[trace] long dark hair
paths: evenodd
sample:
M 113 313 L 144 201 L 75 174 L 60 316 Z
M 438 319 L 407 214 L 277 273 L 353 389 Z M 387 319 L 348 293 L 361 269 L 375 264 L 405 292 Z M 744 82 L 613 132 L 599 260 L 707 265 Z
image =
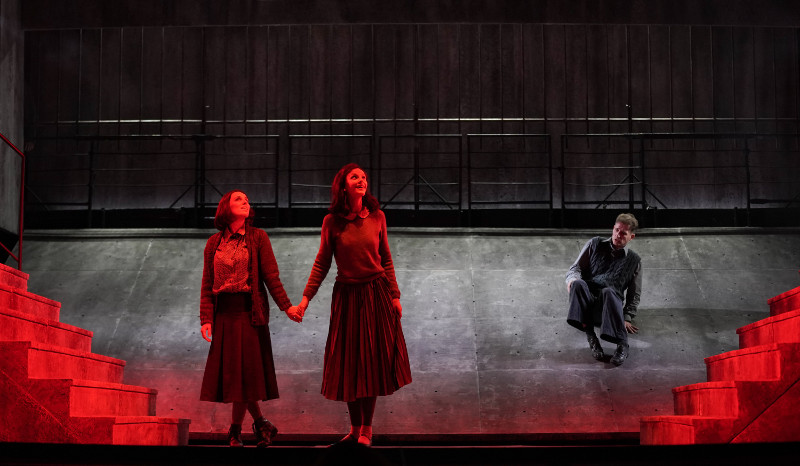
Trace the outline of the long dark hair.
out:
M 334 177 L 331 188 L 331 203 L 328 209 L 329 213 L 349 215 L 350 211 L 347 201 L 347 196 L 345 192 L 346 178 L 349 173 L 356 169 L 361 169 L 366 173 L 357 163 L 349 163 L 340 169 L 338 173 Z M 366 192 L 362 199 L 362 205 L 367 207 L 372 212 L 380 211 L 380 204 L 376 198 L 372 195 L 369 189 L 370 188 L 369 177 L 367 176 L 368 183 Z
M 230 207 L 230 200 L 233 193 L 240 192 L 246 196 L 245 192 L 241 190 L 233 190 L 226 193 L 219 202 L 214 219 L 214 225 L 217 230 L 222 231 L 229 227 L 229 226 L 233 220 L 233 216 Z M 252 227 L 254 216 L 254 210 L 251 204 L 248 217 L 245 220 L 245 224 Z

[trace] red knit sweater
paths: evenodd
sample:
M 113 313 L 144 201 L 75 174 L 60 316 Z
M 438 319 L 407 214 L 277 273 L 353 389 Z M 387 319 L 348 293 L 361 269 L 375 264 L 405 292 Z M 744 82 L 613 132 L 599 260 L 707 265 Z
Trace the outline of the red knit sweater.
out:
M 273 252 L 269 238 L 266 232 L 258 228 L 246 226 L 245 239 L 249 253 L 249 275 L 250 291 L 252 298 L 251 321 L 252 325 L 258 326 L 267 324 L 269 320 L 269 307 L 267 295 L 267 289 L 280 309 L 285 312 L 291 305 L 279 276 L 278 265 Z M 222 231 L 209 238 L 204 251 L 204 264 L 201 288 L 200 311 L 201 324 L 213 323 L 216 298 L 212 291 L 214 279 L 213 259 L 222 238 Z
M 379 210 L 371 213 L 365 218 L 357 217 L 351 221 L 335 214 L 328 214 L 323 221 L 320 248 L 303 294 L 310 300 L 314 297 L 330 269 L 332 258 L 335 258 L 338 270 L 336 281 L 355 284 L 368 282 L 385 273 L 390 285 L 392 298 L 400 298 L 400 293 L 397 283 L 387 236 L 386 220 L 383 212 Z

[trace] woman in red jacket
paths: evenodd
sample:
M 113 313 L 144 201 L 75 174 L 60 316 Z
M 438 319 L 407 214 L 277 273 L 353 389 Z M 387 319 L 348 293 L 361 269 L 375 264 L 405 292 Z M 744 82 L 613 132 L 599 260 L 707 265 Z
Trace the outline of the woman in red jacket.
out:
M 348 164 L 338 172 L 332 183 L 329 213 L 323 220 L 320 248 L 298 308 L 301 318 L 329 270 L 334 257 L 338 270 L 332 298 L 330 323 L 324 359 L 322 393 L 328 399 L 347 402 L 351 423 L 351 430 L 339 443 L 358 443 L 370 447 L 372 439 L 372 420 L 377 396 L 389 395 L 412 380 L 407 351 L 400 322 L 402 308 L 387 236 L 386 220 L 377 200 L 369 193 L 366 173 L 357 164 Z
M 232 404 L 232 421 L 228 436 L 230 446 L 243 446 L 241 430 L 245 412 L 249 411 L 254 420 L 253 429 L 260 447 L 269 446 L 278 429 L 263 417 L 258 401 L 279 398 L 268 326 L 269 313 L 266 289 L 282 311 L 288 311 L 291 305 L 279 277 L 279 271 L 268 235 L 263 230 L 252 227 L 253 212 L 246 194 L 241 191 L 231 191 L 223 196 L 217 208 L 214 224 L 220 232 L 209 238 L 205 247 L 200 306 L 201 335 L 211 343 L 202 383 L 200 400 Z M 300 315 L 289 315 L 294 320 L 300 321 Z

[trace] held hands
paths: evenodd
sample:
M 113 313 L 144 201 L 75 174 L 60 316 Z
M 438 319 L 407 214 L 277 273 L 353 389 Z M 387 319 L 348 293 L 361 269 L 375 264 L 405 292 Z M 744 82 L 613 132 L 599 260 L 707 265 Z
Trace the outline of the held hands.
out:
M 291 306 L 286 312 L 288 317 L 293 321 L 298 323 L 302 322 L 303 315 L 303 311 L 300 310 L 299 306 Z
M 206 323 L 201 326 L 201 334 L 204 339 L 209 342 L 213 341 L 212 340 L 212 324 L 210 323 Z
M 302 322 L 303 317 L 309 303 L 309 299 L 304 295 L 299 305 L 295 306 L 291 306 L 286 312 L 288 317 L 293 321 L 298 323 Z

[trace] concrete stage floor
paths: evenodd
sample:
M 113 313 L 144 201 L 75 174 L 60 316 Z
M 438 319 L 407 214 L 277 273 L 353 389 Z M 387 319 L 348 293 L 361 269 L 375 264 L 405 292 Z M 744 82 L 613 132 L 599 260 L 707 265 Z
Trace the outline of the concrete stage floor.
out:
M 672 387 L 706 381 L 703 358 L 738 348 L 737 328 L 768 316 L 768 298 L 800 285 L 800 229 L 642 229 L 630 246 L 643 257 L 644 285 L 637 324 L 641 332 L 631 338 L 631 356 L 621 368 L 592 360 L 584 335 L 566 324 L 565 272 L 588 237 L 610 234 L 610 229 L 594 231 L 537 230 L 389 229 L 389 235 L 404 307 L 403 322 L 415 382 L 378 402 L 375 422 L 376 444 L 406 435 L 562 434 L 587 439 L 601 433 L 637 442 L 640 416 L 673 413 Z M 191 419 L 192 439 L 213 442 L 229 428 L 230 406 L 197 401 L 208 345 L 199 334 L 198 309 L 202 251 L 210 230 L 42 230 L 26 232 L 23 270 L 31 275 L 28 290 L 62 302 L 61 321 L 94 331 L 93 352 L 126 360 L 125 383 L 159 389 L 157 415 Z M 334 269 L 299 325 L 273 309 L 270 326 L 282 398 L 263 404 L 266 416 L 288 436 L 338 435 L 349 427 L 345 404 L 324 400 L 319 391 Z M 292 300 L 299 299 L 319 245 L 319 229 L 269 229 L 284 284 Z M 615 348 L 605 343 L 607 354 Z

